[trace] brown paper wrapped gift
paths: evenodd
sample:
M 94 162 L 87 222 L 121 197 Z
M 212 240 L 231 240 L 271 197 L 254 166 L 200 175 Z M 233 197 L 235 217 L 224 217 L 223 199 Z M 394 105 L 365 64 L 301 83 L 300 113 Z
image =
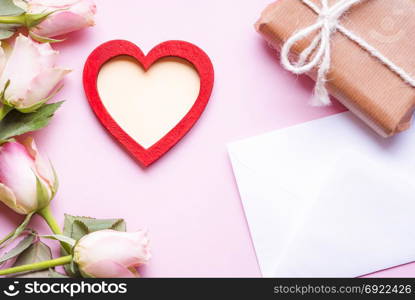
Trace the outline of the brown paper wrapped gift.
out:
M 327 87 L 330 93 L 334 96 L 344 105 L 382 136 L 387 137 L 409 128 L 415 106 L 415 89 L 376 58 L 372 56 L 357 44 L 346 37 L 340 32 L 335 32 L 331 37 L 331 62 L 330 69 L 327 75 Z M 341 24 L 375 48 L 396 65 L 412 76 L 415 75 L 415 0 L 365 0 L 351 8 L 340 20 Z M 291 35 L 300 30 L 315 23 L 319 16 L 300 0 L 278 0 L 267 7 L 256 25 L 257 29 L 274 48 L 280 49 L 282 45 Z M 298 56 L 311 42 L 314 36 L 310 36 L 295 44 L 292 50 L 292 56 Z M 308 75 L 315 78 L 315 70 Z M 340 0 L 330 0 L 330 5 Z M 313 0 L 318 6 L 320 1 Z

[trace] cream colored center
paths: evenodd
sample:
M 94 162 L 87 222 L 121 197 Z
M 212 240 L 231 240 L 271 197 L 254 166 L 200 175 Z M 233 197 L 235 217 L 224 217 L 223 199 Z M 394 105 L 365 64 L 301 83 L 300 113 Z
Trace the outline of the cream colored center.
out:
M 116 122 L 121 126 L 124 131 L 145 148 L 149 148 L 175 127 L 178 123 L 189 111 L 195 102 L 200 91 L 200 79 L 198 73 L 190 63 L 183 59 L 172 57 L 161 59 L 154 63 L 146 73 L 140 64 L 133 58 L 126 56 L 120 56 L 108 61 L 101 69 L 97 81 L 97 86 L 99 94 L 104 106 Z

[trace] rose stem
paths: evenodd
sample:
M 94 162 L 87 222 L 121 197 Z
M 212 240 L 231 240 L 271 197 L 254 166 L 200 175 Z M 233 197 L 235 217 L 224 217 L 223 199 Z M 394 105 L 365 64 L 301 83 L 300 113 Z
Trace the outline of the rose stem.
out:
M 44 208 L 37 212 L 46 222 L 51 229 L 53 233 L 58 235 L 62 235 L 62 232 L 54 217 L 51 212 L 49 204 L 48 206 Z M 62 246 L 68 254 L 70 254 L 72 249 L 71 250 L 71 246 L 64 242 L 60 242 Z
M 1 245 L 7 241 L 14 235 L 14 231 L 11 232 L 1 240 L 0 241 L 0 245 Z
M 23 14 L 19 16 L 1 16 L 0 19 L 0 23 L 5 24 L 16 24 L 25 25 L 25 21 L 26 19 L 24 14 Z
M 72 255 L 67 255 L 69 256 L 64 256 L 56 259 L 30 264 L 18 266 L 2 270 L 0 270 L 0 276 L 30 271 L 41 270 L 57 266 L 69 264 L 72 260 Z

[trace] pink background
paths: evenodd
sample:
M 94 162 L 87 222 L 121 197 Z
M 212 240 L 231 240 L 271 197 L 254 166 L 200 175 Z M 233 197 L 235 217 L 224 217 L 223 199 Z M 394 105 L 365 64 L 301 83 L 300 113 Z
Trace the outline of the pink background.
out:
M 141 268 L 142 275 L 152 277 L 258 277 L 260 273 L 225 146 L 228 142 L 329 115 L 343 110 L 339 105 L 329 108 L 313 108 L 307 105 L 312 87 L 311 81 L 305 78 L 298 78 L 282 70 L 275 54 L 266 45 L 252 27 L 269 0 L 242 1 L 236 0 L 156 0 L 148 1 L 126 0 L 119 1 L 97 0 L 98 11 L 96 27 L 69 35 L 66 41 L 56 46 L 61 52 L 61 64 L 72 68 L 73 72 L 67 77 L 64 88 L 55 100 L 67 100 L 48 128 L 36 135 L 39 146 L 52 160 L 59 175 L 60 189 L 52 205 L 52 209 L 62 225 L 64 213 L 104 218 L 121 217 L 127 221 L 129 230 L 148 228 L 152 239 L 153 258 L 148 266 Z M 81 79 L 83 65 L 89 53 L 100 44 L 111 39 L 126 39 L 136 43 L 145 53 L 162 41 L 180 39 L 197 44 L 211 56 L 216 72 L 216 83 L 211 100 L 204 114 L 194 128 L 176 147 L 150 168 L 143 169 L 109 136 L 94 116 L 85 98 Z M 0 206 L 0 233 L 4 234 L 21 221 L 21 217 Z M 380 273 L 376 276 L 415 276 L 415 264 Z M 36 217 L 33 223 L 43 234 L 49 231 Z

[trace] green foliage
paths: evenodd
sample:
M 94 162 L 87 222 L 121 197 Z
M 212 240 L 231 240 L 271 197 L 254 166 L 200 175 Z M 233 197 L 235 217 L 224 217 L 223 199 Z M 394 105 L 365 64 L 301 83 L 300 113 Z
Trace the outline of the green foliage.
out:
M 8 24 L 0 24 L 0 40 L 7 39 L 14 35 L 16 28 L 21 26 L 22 19 L 21 18 L 26 11 L 21 8 L 15 5 L 14 0 L 0 0 L 0 17 L 6 18 Z M 14 18 L 17 21 L 13 21 Z M 16 24 L 12 23 L 16 22 Z
M 2 40 L 7 39 L 11 37 L 15 34 L 15 30 L 16 26 L 15 25 L 1 24 L 0 25 L 0 40 Z
M 25 13 L 25 10 L 15 5 L 14 1 L 12 0 L 0 0 L 0 16 L 17 16 L 22 14 Z
M 23 239 L 12 249 L 8 252 L 3 255 L 0 259 L 0 264 L 1 264 L 9 260 L 18 256 L 32 245 L 36 238 L 33 234 L 29 234 Z
M 40 262 L 45 261 L 52 259 L 52 254 L 50 248 L 46 245 L 39 241 L 37 241 L 31 245 L 22 253 L 18 257 L 13 266 L 15 267 L 18 266 Z M 54 268 L 48 268 L 50 269 L 34 271 L 23 273 L 17 275 L 12 277 L 23 278 L 64 278 L 68 276 L 56 272 Z
M 21 135 L 28 132 L 32 132 L 43 128 L 48 125 L 56 110 L 61 106 L 63 102 L 56 102 L 58 103 L 46 104 L 44 105 L 34 112 L 25 114 L 20 112 L 16 110 L 11 111 L 0 123 L 0 141 L 5 141 L 16 136 Z
M 4 247 L 13 241 L 21 235 L 26 228 L 32 217 L 34 213 L 31 213 L 27 215 L 24 220 L 14 231 L 10 233 L 7 237 L 0 241 L 0 249 Z

